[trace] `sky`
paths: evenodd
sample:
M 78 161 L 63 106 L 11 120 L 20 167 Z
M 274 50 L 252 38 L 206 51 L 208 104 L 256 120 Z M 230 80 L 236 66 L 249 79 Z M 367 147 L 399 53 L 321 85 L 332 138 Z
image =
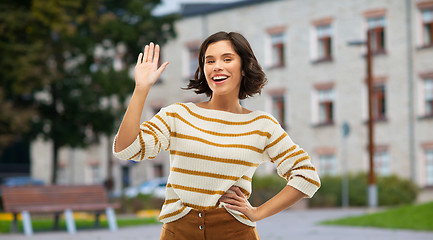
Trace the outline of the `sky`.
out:
M 223 3 L 241 1 L 241 0 L 191 0 L 162 0 L 162 4 L 155 8 L 154 12 L 152 12 L 156 15 L 163 15 L 179 11 L 180 9 L 180 5 L 183 3 Z

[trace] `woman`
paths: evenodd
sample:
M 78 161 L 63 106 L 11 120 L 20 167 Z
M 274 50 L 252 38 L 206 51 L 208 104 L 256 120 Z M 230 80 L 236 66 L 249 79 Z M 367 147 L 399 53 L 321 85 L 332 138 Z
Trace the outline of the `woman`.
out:
M 259 239 L 255 226 L 255 222 L 277 213 L 291 206 L 304 197 L 311 197 L 320 186 L 320 181 L 307 153 L 294 143 L 273 117 L 263 111 L 251 111 L 241 106 L 239 101 L 260 92 L 266 81 L 266 77 L 258 63 L 247 40 L 239 33 L 218 32 L 208 37 L 202 44 L 199 51 L 199 65 L 194 78 L 188 85 L 188 89 L 194 89 L 197 94 L 204 93 L 210 97 L 209 101 L 198 103 L 177 103 L 164 108 L 149 121 L 140 124 L 140 116 L 149 90 L 169 63 L 163 63 L 158 69 L 159 46 L 152 43 L 144 48 L 144 54 L 139 54 L 135 71 L 135 88 L 129 105 L 114 142 L 114 154 L 121 159 L 129 159 L 137 161 L 154 158 L 161 149 L 170 151 L 170 171 L 166 193 L 166 199 L 159 218 L 163 225 L 161 239 L 240 239 Z M 278 174 L 288 181 L 287 186 L 271 199 L 259 207 L 252 207 L 247 199 L 251 193 L 251 179 L 257 166 L 264 161 L 270 161 L 276 164 Z

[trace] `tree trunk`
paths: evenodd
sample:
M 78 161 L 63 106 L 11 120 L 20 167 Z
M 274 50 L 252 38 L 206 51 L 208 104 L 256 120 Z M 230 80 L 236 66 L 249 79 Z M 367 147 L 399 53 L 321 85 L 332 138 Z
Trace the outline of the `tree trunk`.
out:
M 59 141 L 59 132 L 57 124 L 58 124 L 59 114 L 57 111 L 56 107 L 58 103 L 58 91 L 56 85 L 56 83 L 52 83 L 51 86 L 51 96 L 52 100 L 50 108 L 51 122 L 51 127 L 50 132 L 51 140 L 53 141 L 52 152 L 52 165 L 51 180 L 51 184 L 57 184 L 57 179 L 58 159 L 58 154 L 60 146 L 61 146 L 58 141 Z
M 57 178 L 58 160 L 58 154 L 59 146 L 54 141 L 53 145 L 53 149 L 52 147 L 53 152 L 52 163 L 51 182 L 53 185 L 57 184 Z

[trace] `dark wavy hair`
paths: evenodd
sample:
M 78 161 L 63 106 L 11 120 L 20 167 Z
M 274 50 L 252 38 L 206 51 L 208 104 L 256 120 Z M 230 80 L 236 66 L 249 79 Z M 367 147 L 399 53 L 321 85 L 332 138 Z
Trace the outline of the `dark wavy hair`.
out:
M 195 93 L 200 94 L 205 93 L 208 97 L 212 97 L 212 91 L 208 86 L 204 72 L 205 53 L 209 45 L 216 42 L 224 40 L 230 41 L 235 52 L 240 56 L 242 65 L 241 68 L 244 73 L 241 83 L 239 94 L 239 99 L 244 99 L 258 93 L 260 95 L 262 87 L 266 84 L 267 80 L 266 76 L 259 64 L 248 41 L 240 33 L 230 32 L 229 33 L 221 31 L 210 36 L 200 45 L 198 60 L 199 65 L 195 73 L 194 77 L 184 89 L 189 90 L 193 89 Z

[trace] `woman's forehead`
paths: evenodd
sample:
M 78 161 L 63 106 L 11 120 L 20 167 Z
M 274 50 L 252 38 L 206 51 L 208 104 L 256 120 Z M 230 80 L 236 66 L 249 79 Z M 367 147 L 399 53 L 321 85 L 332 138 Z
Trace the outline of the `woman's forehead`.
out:
M 223 40 L 219 41 L 209 44 L 205 52 L 205 57 L 211 56 L 230 55 L 237 55 L 237 54 L 233 48 L 231 41 L 227 40 Z

